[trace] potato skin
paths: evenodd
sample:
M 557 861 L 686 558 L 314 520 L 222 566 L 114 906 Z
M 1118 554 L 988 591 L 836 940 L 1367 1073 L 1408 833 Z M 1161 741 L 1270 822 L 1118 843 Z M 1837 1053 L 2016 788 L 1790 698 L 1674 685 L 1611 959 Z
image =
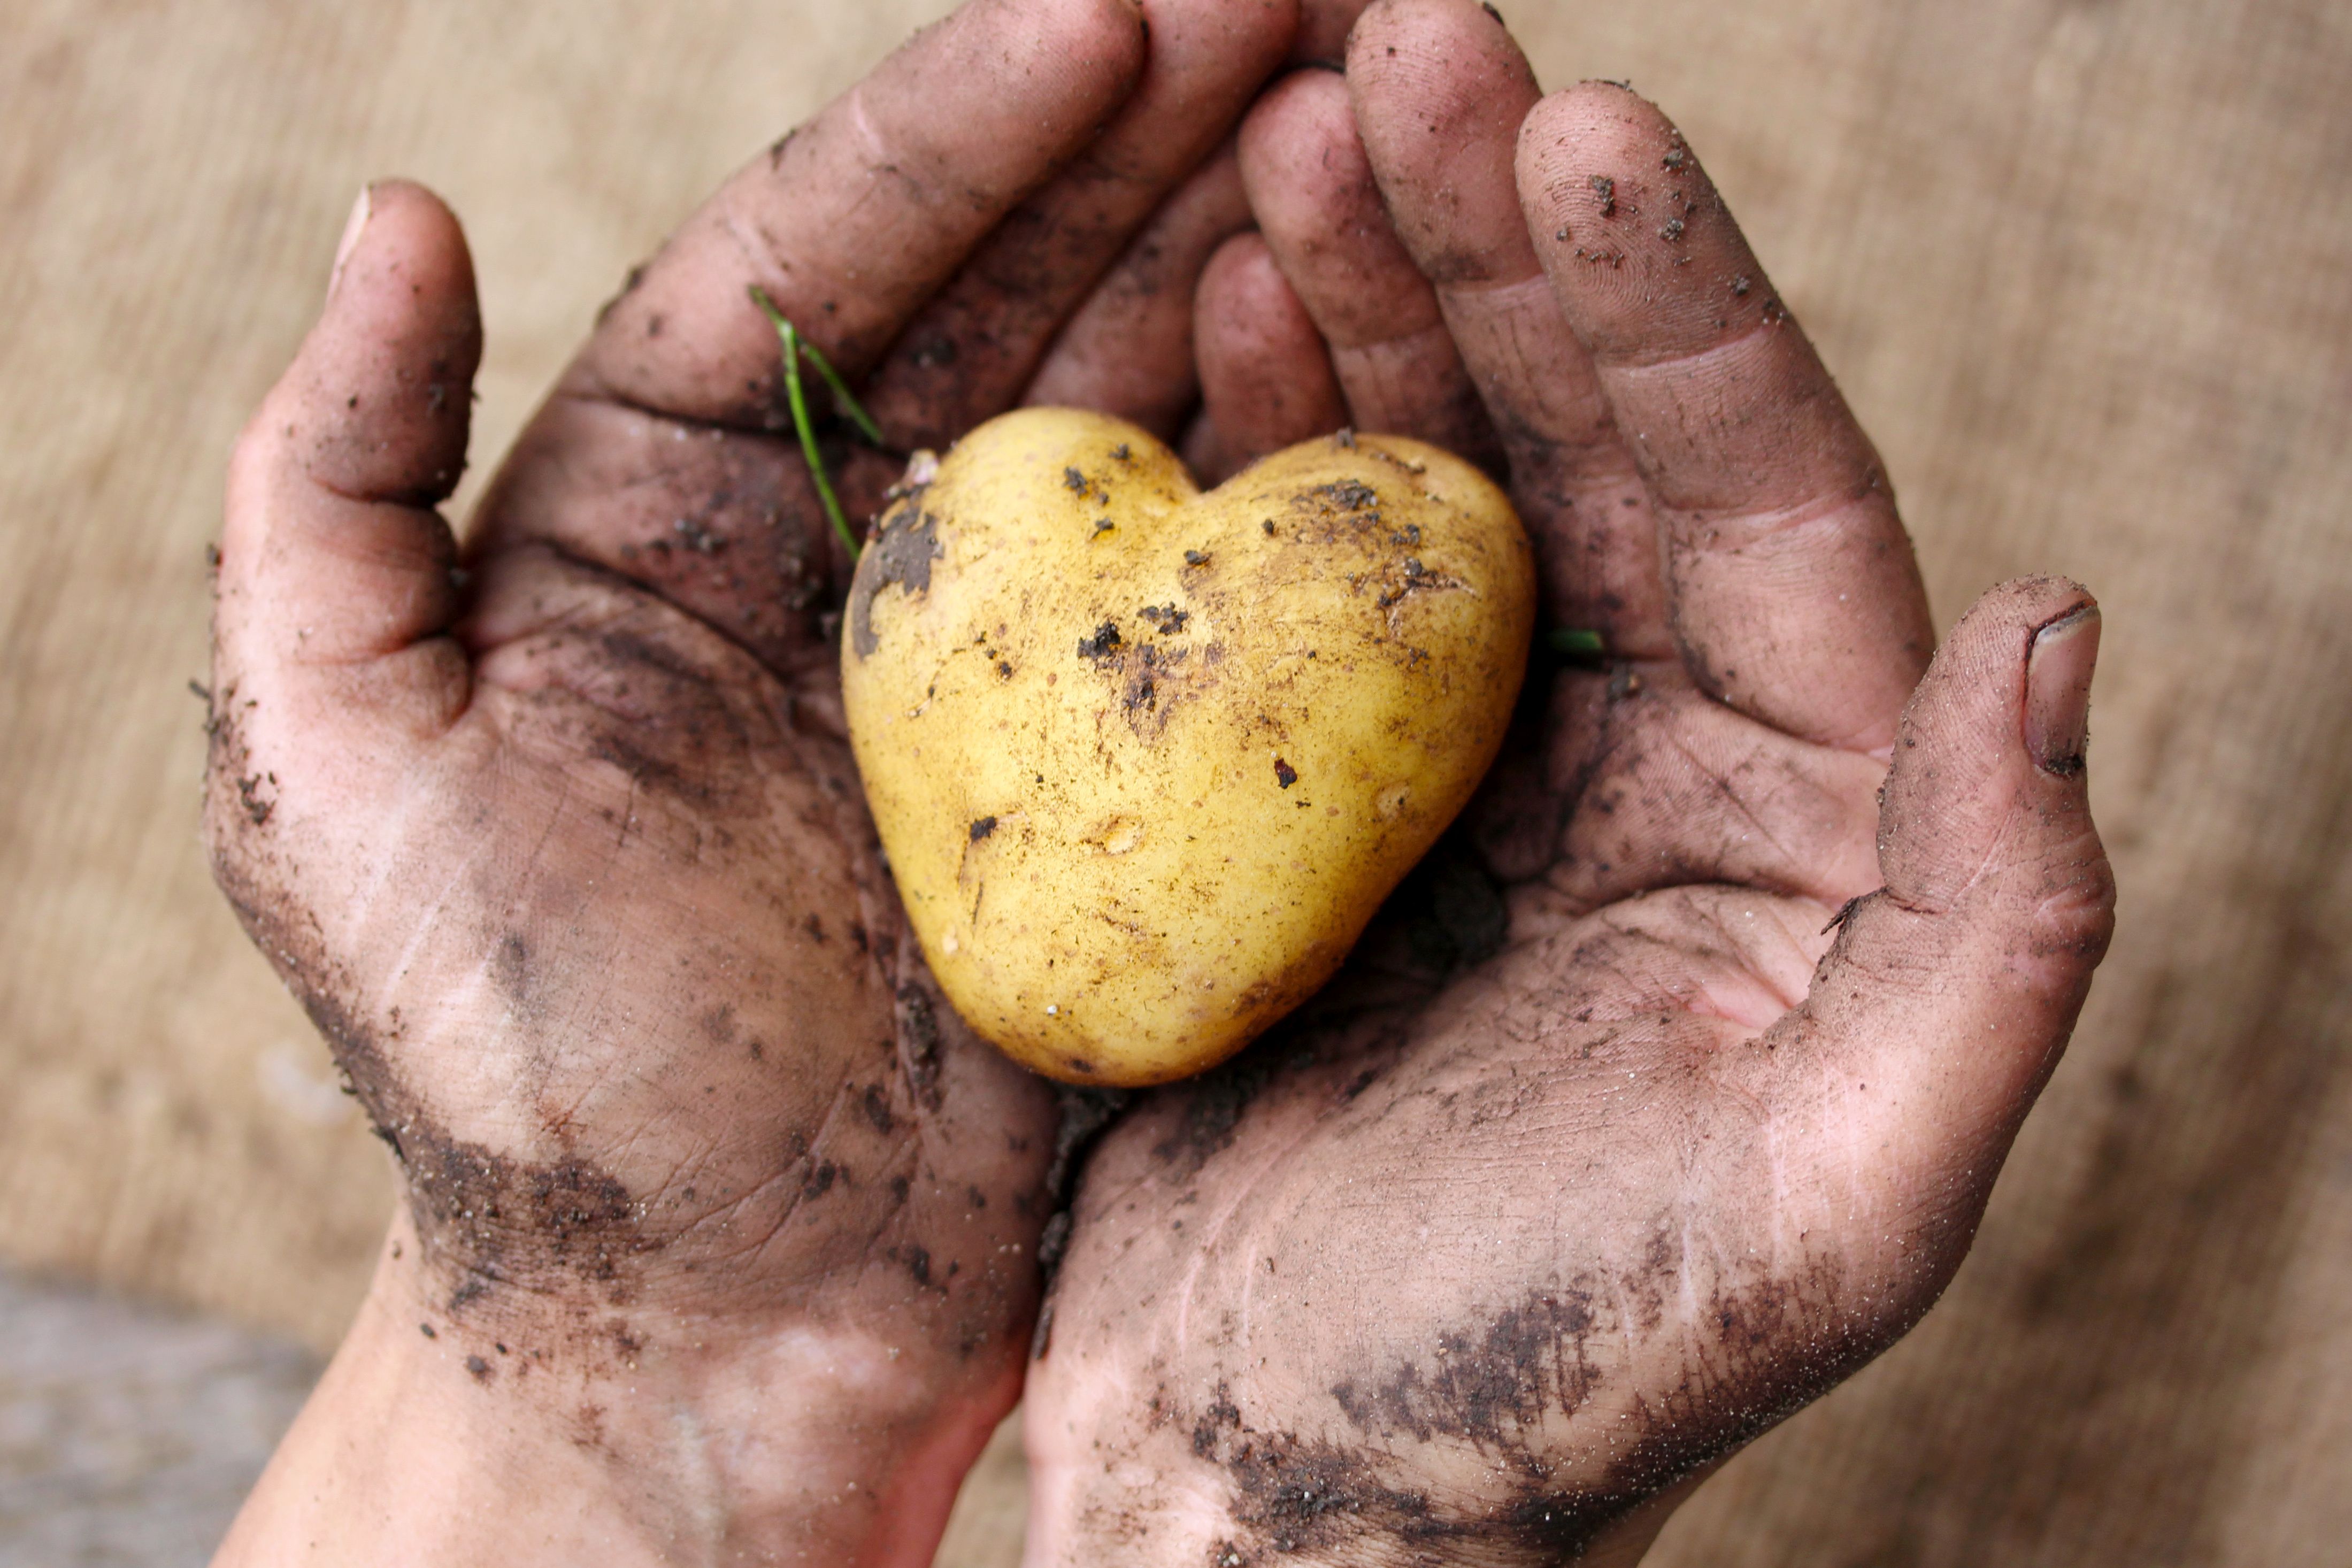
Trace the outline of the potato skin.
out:
M 843 626 L 845 704 L 866 791 L 910 920 L 936 977 L 971 1027 L 1035 1071 L 1076 1084 L 1139 1086 L 1193 1075 L 1233 1054 L 1329 979 L 1383 900 L 1465 804 L 1501 743 L 1524 671 L 1536 601 L 1531 550 L 1506 496 L 1475 468 L 1423 443 L 1374 435 L 1319 439 L 1274 454 L 1203 496 L 1174 454 L 1139 427 L 1085 411 L 1037 407 L 1007 414 L 970 433 L 886 513 L 858 567 Z

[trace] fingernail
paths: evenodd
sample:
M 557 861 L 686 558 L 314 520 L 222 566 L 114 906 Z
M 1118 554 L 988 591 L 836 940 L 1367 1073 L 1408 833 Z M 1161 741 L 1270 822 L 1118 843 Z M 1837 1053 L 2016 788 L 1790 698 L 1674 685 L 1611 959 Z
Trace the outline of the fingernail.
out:
M 351 211 L 336 251 L 329 290 L 331 295 L 341 282 L 345 266 L 366 226 L 369 218 L 372 201 L 372 186 L 363 186 Z
M 2024 721 L 2026 744 L 2039 769 L 2053 776 L 2070 777 L 2083 773 L 2087 744 L 2089 695 L 2096 659 L 2101 623 L 2099 608 L 2086 605 L 2038 630 L 2029 655 Z

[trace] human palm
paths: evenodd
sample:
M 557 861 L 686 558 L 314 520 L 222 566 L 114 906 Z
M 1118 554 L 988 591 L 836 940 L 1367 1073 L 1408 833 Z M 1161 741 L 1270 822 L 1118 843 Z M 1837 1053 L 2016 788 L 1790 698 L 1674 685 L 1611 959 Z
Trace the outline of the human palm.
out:
M 2083 796 L 2083 717 L 2097 612 L 2072 584 L 2025 580 L 1989 594 L 1935 658 L 1923 592 L 1879 463 L 1676 131 L 1627 89 L 1596 82 L 1543 100 L 1500 25 L 1466 0 L 1381 0 L 1357 26 L 1345 80 L 1307 74 L 1273 89 L 1242 130 L 1241 168 L 1263 234 L 1231 241 L 1212 264 L 1201 303 L 1207 421 L 1194 449 L 1232 464 L 1337 416 L 1497 455 L 1542 559 L 1548 624 L 1600 633 L 1601 656 L 1537 663 L 1513 742 L 1444 861 L 1395 903 L 1330 991 L 1256 1050 L 1208 1079 L 1155 1092 L 1108 1133 L 1087 1163 L 1029 1398 L 1034 1563 L 1552 1562 L 1580 1552 L 1638 1556 L 1676 1483 L 1826 1388 L 1915 1322 L 1958 1267 L 2011 1135 L 2062 1047 L 2111 923 L 2112 885 Z M 1263 390 L 1268 363 L 1290 377 L 1281 408 Z
M 409 1201 L 354 1342 L 436 1357 L 398 1398 L 484 1398 L 509 1427 L 552 1423 L 612 1486 L 590 1509 L 536 1479 L 489 1517 L 522 1542 L 579 1536 L 614 1499 L 637 1538 L 861 1561 L 925 1560 L 961 1470 L 1016 1394 L 1033 1315 L 1056 1117 L 1049 1088 L 978 1044 L 936 994 L 907 931 L 861 797 L 841 721 L 834 617 L 850 565 L 820 506 L 788 416 L 777 337 L 749 295 L 755 284 L 857 384 L 894 451 L 824 437 L 850 513 L 870 515 L 906 458 L 1024 399 L 1091 403 L 1168 431 L 1193 398 L 1188 269 L 1246 218 L 1232 158 L 1214 150 L 1294 41 L 1292 7 L 1229 0 L 977 0 L 731 179 L 614 300 L 490 484 L 461 546 L 436 510 L 463 468 L 479 331 L 470 261 L 453 216 L 418 186 L 373 186 L 348 230 L 321 321 L 238 446 L 220 556 L 206 829 L 218 876 L 247 926 L 316 1018 L 404 1173 Z M 374 1485 L 298 1436 L 261 1497 Z M 340 1361 L 319 1409 L 384 1359 L 373 1351 Z

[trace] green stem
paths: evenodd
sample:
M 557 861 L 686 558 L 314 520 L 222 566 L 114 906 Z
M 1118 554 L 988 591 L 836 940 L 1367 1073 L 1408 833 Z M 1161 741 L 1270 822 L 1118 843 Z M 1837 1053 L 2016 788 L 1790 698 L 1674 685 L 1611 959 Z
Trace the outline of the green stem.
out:
M 813 342 L 800 338 L 801 351 L 826 383 L 842 412 L 845 414 L 869 445 L 880 449 L 886 444 L 876 423 L 850 392 L 843 379 Z
M 1605 652 L 1604 641 L 1600 631 L 1585 628 L 1557 627 L 1549 631 L 1546 639 L 1552 651 L 1565 655 L 1599 656 Z
M 817 443 L 800 374 L 800 359 L 804 353 L 834 394 L 838 404 L 866 438 L 878 447 L 882 437 L 872 419 L 850 394 L 841 378 L 814 345 L 807 342 L 761 287 L 754 285 L 748 289 L 751 299 L 773 325 L 779 336 L 788 405 L 806 465 L 829 522 L 854 563 L 861 556 L 861 545 L 852 533 L 833 487 Z

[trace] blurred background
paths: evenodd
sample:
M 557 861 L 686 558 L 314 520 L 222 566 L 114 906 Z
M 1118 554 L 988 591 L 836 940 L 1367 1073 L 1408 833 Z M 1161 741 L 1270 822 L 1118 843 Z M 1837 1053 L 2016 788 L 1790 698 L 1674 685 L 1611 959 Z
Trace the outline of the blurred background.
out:
M 1682 1567 L 2341 1563 L 2352 1530 L 2352 8 L 2336 0 L 1503 1 L 1547 82 L 1626 78 L 1679 118 L 1888 459 L 1945 625 L 1991 582 L 2033 569 L 2081 577 L 2106 606 L 2091 777 L 2122 885 L 2121 931 L 2071 1052 L 2024 1132 L 1968 1267 L 1927 1322 L 1876 1365 L 1738 1458 L 1674 1522 L 1651 1562 Z M 936 0 L 301 4 L 301 0 L 7 0 L 0 7 L 0 1564 L 199 1563 L 354 1305 L 393 1195 L 386 1168 L 312 1035 L 214 894 L 194 837 L 209 541 L 227 447 L 314 313 L 347 207 L 368 177 L 401 173 L 435 185 L 468 222 L 488 320 L 471 492 L 604 298 L 708 187 L 946 6 Z M 1003 1443 L 968 1488 L 942 1565 L 1003 1568 L 1018 1554 L 1020 1461 Z

